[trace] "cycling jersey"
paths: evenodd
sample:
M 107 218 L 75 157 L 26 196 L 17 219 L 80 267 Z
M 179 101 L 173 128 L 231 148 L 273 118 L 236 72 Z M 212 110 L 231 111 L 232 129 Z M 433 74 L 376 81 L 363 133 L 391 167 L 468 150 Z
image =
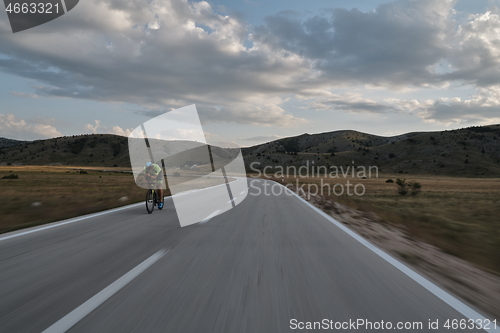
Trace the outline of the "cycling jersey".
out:
M 145 168 L 144 167 L 145 174 L 156 177 L 155 181 L 154 179 L 153 181 L 158 182 L 163 182 L 163 177 L 157 177 L 158 175 L 162 173 L 162 171 L 161 167 L 156 164 L 152 164 L 150 168 L 149 169 Z

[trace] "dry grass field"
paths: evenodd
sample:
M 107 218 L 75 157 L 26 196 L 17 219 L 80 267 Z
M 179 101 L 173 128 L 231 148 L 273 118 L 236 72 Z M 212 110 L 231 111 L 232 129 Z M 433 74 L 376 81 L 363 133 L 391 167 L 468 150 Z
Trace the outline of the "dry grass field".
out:
M 0 232 L 6 232 L 18 229 L 108 209 L 144 200 L 146 191 L 135 184 L 132 174 L 112 172 L 101 172 L 102 168 L 85 168 L 86 174 L 81 174 L 80 169 L 49 166 L 2 166 L 0 170 Z M 1 179 L 12 174 L 18 175 L 19 179 Z M 112 171 L 120 171 L 117 167 Z M 38 206 L 32 203 L 41 203 Z
M 121 168 L 46 166 L 0 166 L 0 233 L 96 212 L 121 206 L 145 200 L 146 190 L 137 186 L 131 173 L 120 171 L 129 171 L 129 168 Z M 194 172 L 181 170 L 180 175 L 170 179 L 171 183 L 178 184 L 172 189 L 179 191 L 216 185 L 224 182 L 224 178 L 198 178 Z M 19 179 L 1 179 L 5 176 L 18 175 Z M 170 191 L 165 191 L 166 196 L 170 195 Z
M 332 194 L 328 196 L 335 201 L 342 203 L 359 210 L 376 213 L 381 219 L 379 223 L 389 223 L 403 229 L 415 238 L 434 245 L 448 253 L 452 254 L 496 273 L 500 273 L 500 178 L 466 178 L 416 175 L 412 176 L 404 175 L 407 181 L 418 181 L 422 186 L 421 192 L 416 196 L 408 195 L 402 196 L 397 193 L 397 185 L 393 183 L 386 183 L 386 179 L 404 178 L 399 174 L 387 174 L 374 178 L 368 179 L 346 178 L 324 179 L 323 183 L 336 184 L 345 184 L 348 179 L 351 184 L 363 184 L 366 190 L 363 196 L 350 195 L 345 194 L 338 196 Z M 302 179 L 298 178 L 300 184 L 320 184 L 320 178 L 312 178 Z M 296 184 L 297 178 L 287 178 L 284 182 Z M 324 194 L 328 194 L 328 187 L 324 186 Z M 336 193 L 340 192 L 339 186 Z M 316 188 L 312 187 L 313 193 Z

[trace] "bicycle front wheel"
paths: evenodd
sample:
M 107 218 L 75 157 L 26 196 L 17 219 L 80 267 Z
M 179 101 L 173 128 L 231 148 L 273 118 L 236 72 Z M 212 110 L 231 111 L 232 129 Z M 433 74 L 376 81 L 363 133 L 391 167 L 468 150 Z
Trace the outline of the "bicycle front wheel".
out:
M 150 214 L 153 212 L 155 203 L 154 202 L 154 195 L 152 189 L 148 190 L 146 197 L 146 208 L 148 213 Z

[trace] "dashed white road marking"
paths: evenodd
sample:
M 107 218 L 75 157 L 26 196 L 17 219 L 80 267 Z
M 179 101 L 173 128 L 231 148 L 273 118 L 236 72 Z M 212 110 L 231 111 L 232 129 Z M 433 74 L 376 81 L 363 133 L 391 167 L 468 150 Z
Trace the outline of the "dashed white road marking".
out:
M 203 224 L 207 222 L 212 218 L 218 214 L 221 210 L 217 210 L 211 214 L 201 221 L 198 223 Z
M 72 327 L 81 320 L 115 294 L 151 266 L 167 253 L 167 250 L 160 250 L 141 263 L 137 266 L 114 282 L 78 307 L 45 330 L 41 333 L 60 333 L 68 331 Z

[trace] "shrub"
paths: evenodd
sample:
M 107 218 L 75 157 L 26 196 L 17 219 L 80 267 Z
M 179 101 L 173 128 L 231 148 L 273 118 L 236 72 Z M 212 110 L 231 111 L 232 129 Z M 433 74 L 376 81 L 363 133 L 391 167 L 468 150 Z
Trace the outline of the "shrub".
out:
M 88 172 L 84 170 L 80 170 L 80 172 L 78 173 L 83 174 L 88 174 Z
M 17 179 L 20 177 L 16 174 L 12 174 L 4 176 L 3 175 L 2 179 Z
M 416 181 L 408 182 L 407 183 L 405 179 L 397 179 L 396 183 L 398 187 L 398 193 L 401 195 L 405 195 L 409 192 L 411 191 L 411 195 L 416 195 L 421 192 L 422 185 Z
M 411 189 L 411 195 L 418 195 L 416 194 L 420 193 L 422 185 L 419 183 L 415 181 L 411 182 L 408 183 L 408 184 Z
M 405 179 L 399 179 L 399 177 L 396 181 L 396 183 L 398 187 L 398 193 L 401 195 L 406 195 L 408 192 L 408 184 Z
M 394 158 L 396 155 L 394 153 L 390 153 L 389 156 L 389 158 Z
M 389 179 L 385 181 L 387 182 L 385 183 L 393 183 L 395 182 L 391 179 Z

